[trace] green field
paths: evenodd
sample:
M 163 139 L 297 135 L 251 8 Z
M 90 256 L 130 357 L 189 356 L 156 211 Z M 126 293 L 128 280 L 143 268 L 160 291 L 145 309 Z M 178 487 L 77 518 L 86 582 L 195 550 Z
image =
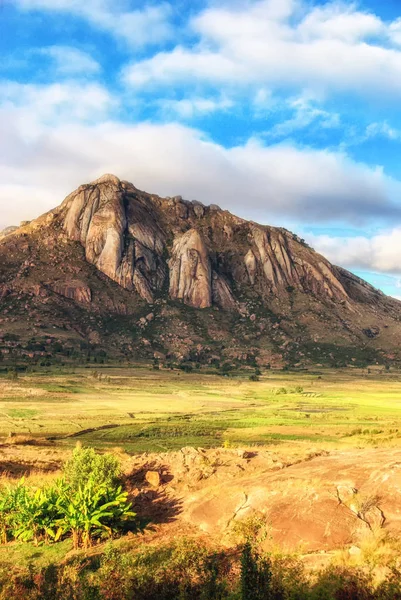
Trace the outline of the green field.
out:
M 129 478 L 142 465 L 154 464 L 155 456 L 144 455 L 133 458 L 126 454 L 174 451 L 187 446 L 206 448 L 227 448 L 263 446 L 260 452 L 249 452 L 256 461 L 262 456 L 276 457 L 271 463 L 246 461 L 243 465 L 251 464 L 242 481 L 255 475 L 255 463 L 262 473 L 303 462 L 325 455 L 332 450 L 398 446 L 401 441 L 401 372 L 379 368 L 293 372 L 265 370 L 257 381 L 249 380 L 255 370 L 235 372 L 229 376 L 203 371 L 187 373 L 177 370 L 161 370 L 138 366 L 70 369 L 62 371 L 51 368 L 39 372 L 2 374 L 0 379 L 0 483 L 5 490 L 23 476 L 23 484 L 35 489 L 52 485 L 77 442 L 103 450 L 107 449 L 129 466 L 127 484 L 138 515 L 138 528 L 109 541 L 99 540 L 88 550 L 74 550 L 70 534 L 57 543 L 25 543 L 16 538 L 0 546 L 0 596 L 8 599 L 17 595 L 1 595 L 1 588 L 7 584 L 12 592 L 28 598 L 20 589 L 36 589 L 32 598 L 123 598 L 122 591 L 127 580 L 145 576 L 154 583 L 161 576 L 161 587 L 172 585 L 168 577 L 178 569 L 178 579 L 174 579 L 175 590 L 190 565 L 199 563 L 199 572 L 204 572 L 208 563 L 202 556 L 221 556 L 225 566 L 229 556 L 233 566 L 233 581 L 237 583 L 241 548 L 220 547 L 219 529 L 203 532 L 188 523 L 180 514 L 158 513 L 165 506 L 181 507 L 186 494 L 194 494 L 186 479 L 175 478 L 172 486 L 156 491 Z M 399 542 L 380 529 L 368 538 L 360 540 L 361 555 L 354 559 L 342 545 L 336 551 L 297 554 L 296 573 L 305 573 L 311 590 L 316 577 L 309 578 L 309 570 L 319 572 L 326 564 L 344 565 L 351 570 L 366 562 L 379 581 L 392 574 L 388 567 L 398 566 Z M 243 451 L 221 450 L 204 454 L 218 455 L 218 468 L 225 469 L 234 455 L 232 469 L 210 481 L 197 478 L 197 467 L 190 473 L 197 485 L 214 485 L 224 491 L 226 474 L 242 477 L 236 462 Z M 105 593 L 97 596 L 68 596 L 67 580 L 74 590 L 93 582 Z M 50 585 L 56 575 L 66 595 L 45 595 L 42 588 L 47 576 Z M 268 550 L 275 559 L 287 551 L 272 543 Z M 378 600 L 394 596 L 367 596 L 364 591 L 374 584 L 362 582 L 363 598 Z M 109 580 L 120 595 L 109 596 L 105 586 Z M 323 598 L 306 593 L 298 598 Z M 285 573 L 285 581 L 295 581 L 293 575 Z M 291 475 L 282 490 L 293 484 Z M 176 460 L 180 456 L 172 455 L 162 461 Z M 153 592 L 145 598 L 162 597 Z M 159 562 L 161 571 L 153 575 Z M 120 579 L 111 579 L 118 571 Z M 318 479 L 310 485 L 320 486 Z M 318 493 L 325 494 L 323 484 Z M 239 598 L 236 594 L 223 597 Z
M 192 373 L 136 367 L 132 368 L 77 369 L 73 372 L 42 372 L 20 375 L 15 381 L 4 375 L 0 379 L 0 438 L 26 436 L 38 441 L 50 438 L 56 445 L 71 446 L 79 439 L 86 445 L 120 447 L 129 452 L 166 451 L 188 446 L 203 447 L 295 443 L 304 443 L 327 447 L 356 447 L 398 444 L 401 439 L 401 373 L 374 368 L 369 371 L 358 369 L 296 373 L 264 371 L 258 381 L 249 381 L 249 373 L 239 373 L 229 377 L 199 372 Z

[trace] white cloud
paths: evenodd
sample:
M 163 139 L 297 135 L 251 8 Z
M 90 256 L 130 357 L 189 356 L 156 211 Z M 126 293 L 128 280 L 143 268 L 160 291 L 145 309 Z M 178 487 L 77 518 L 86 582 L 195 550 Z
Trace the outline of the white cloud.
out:
M 75 82 L 57 83 L 47 85 L 31 84 L 23 84 L 9 81 L 0 83 L 0 104 L 3 114 L 4 125 L 8 126 L 11 119 L 17 125 L 22 128 L 21 122 L 30 122 L 40 129 L 44 123 L 48 123 L 79 120 L 95 120 L 105 116 L 116 103 L 116 99 L 103 87 L 95 83 L 79 83 Z
M 123 79 L 128 83 L 137 87 L 153 84 L 160 84 L 167 85 L 173 82 L 186 83 L 194 78 L 221 83 L 221 84 L 233 82 L 242 74 L 245 82 L 249 79 L 245 69 L 231 59 L 208 50 L 204 51 L 190 51 L 181 46 L 177 46 L 172 52 L 160 52 L 152 58 L 134 64 L 123 69 Z
M 371 139 L 377 137 L 383 137 L 393 141 L 401 140 L 401 131 L 397 129 L 392 127 L 386 122 L 375 122 L 367 126 L 365 133 L 365 139 Z
M 123 40 L 133 48 L 139 48 L 149 45 L 157 45 L 173 36 L 173 28 L 170 22 L 171 8 L 169 4 L 165 2 L 155 6 L 149 5 L 136 10 L 128 11 L 123 8 L 127 4 L 121 0 L 13 0 L 22 10 L 37 10 L 57 12 L 65 12 L 85 19 L 95 27 L 110 33 L 119 39 Z
M 389 46 L 391 27 L 375 16 L 358 10 L 354 4 L 331 2 L 323 7 L 312 7 L 302 0 L 259 0 L 252 3 L 237 3 L 221 8 L 212 7 L 205 10 L 192 21 L 192 28 L 199 37 L 199 45 L 188 49 L 179 45 L 169 52 L 161 52 L 148 59 L 133 63 L 124 69 L 123 77 L 127 83 L 134 86 L 155 85 L 186 85 L 190 82 L 211 84 L 219 88 L 230 86 L 247 89 L 251 86 L 259 88 L 285 87 L 293 89 L 312 89 L 319 92 L 351 92 L 363 96 L 367 94 L 396 99 L 401 98 L 401 50 L 396 46 Z
M 14 185 L 17 179 L 8 180 L 8 167 L 17 173 L 23 161 L 29 158 L 32 171 L 40 167 L 41 159 L 45 160 L 52 165 L 56 154 L 47 154 L 48 139 L 46 134 L 49 128 L 66 125 L 71 127 L 76 123 L 92 123 L 97 122 L 108 115 L 113 108 L 117 106 L 117 101 L 104 88 L 97 84 L 67 82 L 47 85 L 23 84 L 12 82 L 2 82 L 0 86 L 0 126 L 2 133 L 0 146 L 3 150 L 4 157 L 2 161 L 5 170 L 3 182 L 5 186 Z M 41 192 L 45 198 L 48 194 L 45 185 Z M 49 174 L 48 185 L 52 187 L 51 181 L 54 176 Z M 12 198 L 7 191 L 8 202 Z M 80 154 L 77 146 L 75 154 Z M 63 170 L 63 163 L 59 166 Z
M 306 235 L 307 239 L 315 249 L 325 255 L 334 263 L 351 268 L 369 269 L 380 272 L 401 273 L 401 265 L 400 261 L 401 249 L 401 227 L 400 226 L 391 230 L 382 232 L 370 238 L 360 236 L 347 238 L 339 237 L 333 237 L 325 235 L 320 236 Z
M 0 111 L 4 157 L 0 170 L 0 224 L 7 225 L 11 220 L 22 220 L 58 204 L 75 187 L 106 172 L 113 172 L 120 177 L 133 181 L 140 188 L 163 195 L 181 194 L 188 198 L 197 198 L 206 203 L 216 203 L 241 215 L 271 223 L 295 220 L 299 222 L 341 220 L 358 223 L 370 218 L 385 219 L 399 214 L 399 209 L 394 206 L 393 199 L 400 195 L 401 185 L 385 176 L 380 168 L 372 169 L 355 162 L 344 154 L 300 148 L 290 144 L 266 145 L 255 139 L 229 149 L 204 137 L 199 131 L 175 123 L 160 125 L 148 123 L 124 124 L 109 119 L 115 100 L 102 88 L 93 84 L 81 85 L 68 83 L 43 86 L 8 84 L 0 88 L 3 99 Z M 96 115 L 106 121 L 99 124 Z
M 401 46 L 401 18 L 397 18 L 394 22 L 390 24 L 388 34 L 391 41 L 395 44 Z
M 226 97 L 216 98 L 191 97 L 179 100 L 165 99 L 158 102 L 165 115 L 175 115 L 185 119 L 190 119 L 196 116 L 210 114 L 219 111 L 226 111 L 234 106 L 234 102 Z
M 51 58 L 54 63 L 56 74 L 69 76 L 76 75 L 83 75 L 88 76 L 96 74 L 100 71 L 100 66 L 98 62 L 93 59 L 90 55 L 76 48 L 68 46 L 51 46 L 40 49 L 40 53 Z
M 352 2 L 332 2 L 322 7 L 315 7 L 305 18 L 301 23 L 298 29 L 300 37 L 306 40 L 321 39 L 335 39 L 350 43 L 356 42 L 368 38 L 386 35 L 386 26 L 377 16 L 359 11 L 356 4 Z
M 278 137 L 287 136 L 298 130 L 304 129 L 315 123 L 321 128 L 325 129 L 338 128 L 340 125 L 340 117 L 338 113 L 331 113 L 319 107 L 314 97 L 307 94 L 295 98 L 291 98 L 286 102 L 288 109 L 293 110 L 293 116 L 289 119 L 281 123 L 276 124 L 271 130 L 267 132 L 268 136 L 273 138 Z

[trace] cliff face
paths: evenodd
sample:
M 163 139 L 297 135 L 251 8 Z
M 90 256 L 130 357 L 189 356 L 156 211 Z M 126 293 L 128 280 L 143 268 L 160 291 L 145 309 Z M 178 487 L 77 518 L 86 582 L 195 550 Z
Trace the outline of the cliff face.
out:
M 347 300 L 348 296 L 338 272 L 325 259 L 303 245 L 289 232 L 246 222 L 214 206 L 205 208 L 198 202 L 183 201 L 180 197 L 164 200 L 138 191 L 132 184 L 121 182 L 113 175 L 106 175 L 91 184 L 82 186 L 65 200 L 61 210 L 64 229 L 69 239 L 80 242 L 84 246 L 86 259 L 102 272 L 127 290 L 136 290 L 141 297 L 152 304 L 168 285 L 170 298 L 197 308 L 207 308 L 215 304 L 223 308 L 235 309 L 235 289 L 248 286 L 263 296 L 288 294 L 294 289 L 337 300 Z
M 53 335 L 58 331 L 61 341 L 81 347 L 88 344 L 125 357 L 152 356 L 192 357 L 195 361 L 250 360 L 274 364 L 320 362 L 325 356 L 331 365 L 359 359 L 358 352 L 373 361 L 401 359 L 401 303 L 387 297 L 359 278 L 329 262 L 289 231 L 245 221 L 214 205 L 206 206 L 197 201 L 187 201 L 180 197 L 162 198 L 144 192 L 112 175 L 106 175 L 96 181 L 80 187 L 66 198 L 59 207 L 30 223 L 25 222 L 16 230 L 9 230 L 0 241 L 0 334 L 15 330 L 33 346 L 42 328 Z

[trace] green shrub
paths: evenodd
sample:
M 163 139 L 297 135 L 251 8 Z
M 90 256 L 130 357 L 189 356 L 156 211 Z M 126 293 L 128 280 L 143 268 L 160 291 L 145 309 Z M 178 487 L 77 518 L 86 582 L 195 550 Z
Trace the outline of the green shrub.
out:
M 372 577 L 361 570 L 356 569 L 350 570 L 340 567 L 329 567 L 319 575 L 318 580 L 314 586 L 310 595 L 311 600 L 374 600 Z
M 118 458 L 109 453 L 103 454 L 97 454 L 93 448 L 83 448 L 81 444 L 77 444 L 73 451 L 71 459 L 67 461 L 64 467 L 64 476 L 66 481 L 75 489 L 85 485 L 89 478 L 93 475 L 93 479 L 99 485 L 113 486 L 117 485 L 121 476 L 121 467 Z
M 272 594 L 271 585 L 272 574 L 270 562 L 267 558 L 259 556 L 256 550 L 252 547 L 251 543 L 247 542 L 244 546 L 241 558 L 240 584 L 241 590 L 241 600 L 269 600 L 273 598 Z
M 26 486 L 23 478 L 16 486 L 0 488 L 0 543 L 4 544 L 14 539 L 26 542 L 42 543 L 57 542 L 64 536 L 71 535 L 73 540 L 74 548 L 91 546 L 93 538 L 106 536 L 110 537 L 124 527 L 135 515 L 131 510 L 131 505 L 128 501 L 128 494 L 114 483 L 120 471 L 118 461 L 111 455 L 100 456 L 79 448 L 75 449 L 74 454 L 66 470 L 70 480 L 64 479 L 60 480 L 53 485 L 35 489 Z M 93 466 L 93 471 L 79 472 L 80 463 L 87 469 L 88 464 Z
M 127 501 L 127 492 L 123 492 L 121 487 L 108 487 L 105 483 L 99 484 L 92 474 L 84 485 L 80 485 L 77 489 L 71 488 L 69 493 L 64 494 L 58 504 L 60 516 L 56 521 L 63 534 L 71 533 L 73 541 L 74 549 L 81 547 L 87 548 L 91 546 L 93 537 L 100 537 L 104 533 L 110 536 L 120 528 L 123 521 L 130 517 L 135 517 L 134 513 L 130 511 L 131 506 Z
M 0 543 L 5 544 L 14 537 L 13 532 L 18 519 L 19 507 L 25 500 L 28 491 L 24 483 L 24 478 L 14 487 L 5 487 L 0 490 Z
M 62 529 L 58 523 L 61 514 L 60 507 L 61 500 L 68 494 L 68 487 L 63 481 L 59 481 L 53 486 L 46 488 L 36 490 L 28 488 L 24 488 L 24 493 L 19 492 L 16 510 L 13 521 L 13 538 L 26 542 L 33 541 L 37 546 L 42 539 L 46 544 L 49 540 L 57 541 L 61 537 Z

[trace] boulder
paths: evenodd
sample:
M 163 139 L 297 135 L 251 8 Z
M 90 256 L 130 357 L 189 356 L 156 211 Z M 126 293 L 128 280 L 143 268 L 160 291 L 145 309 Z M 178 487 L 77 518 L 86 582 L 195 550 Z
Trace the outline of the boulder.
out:
M 161 483 L 161 479 L 160 475 L 158 471 L 147 471 L 145 475 L 145 480 L 153 487 L 159 487 Z

